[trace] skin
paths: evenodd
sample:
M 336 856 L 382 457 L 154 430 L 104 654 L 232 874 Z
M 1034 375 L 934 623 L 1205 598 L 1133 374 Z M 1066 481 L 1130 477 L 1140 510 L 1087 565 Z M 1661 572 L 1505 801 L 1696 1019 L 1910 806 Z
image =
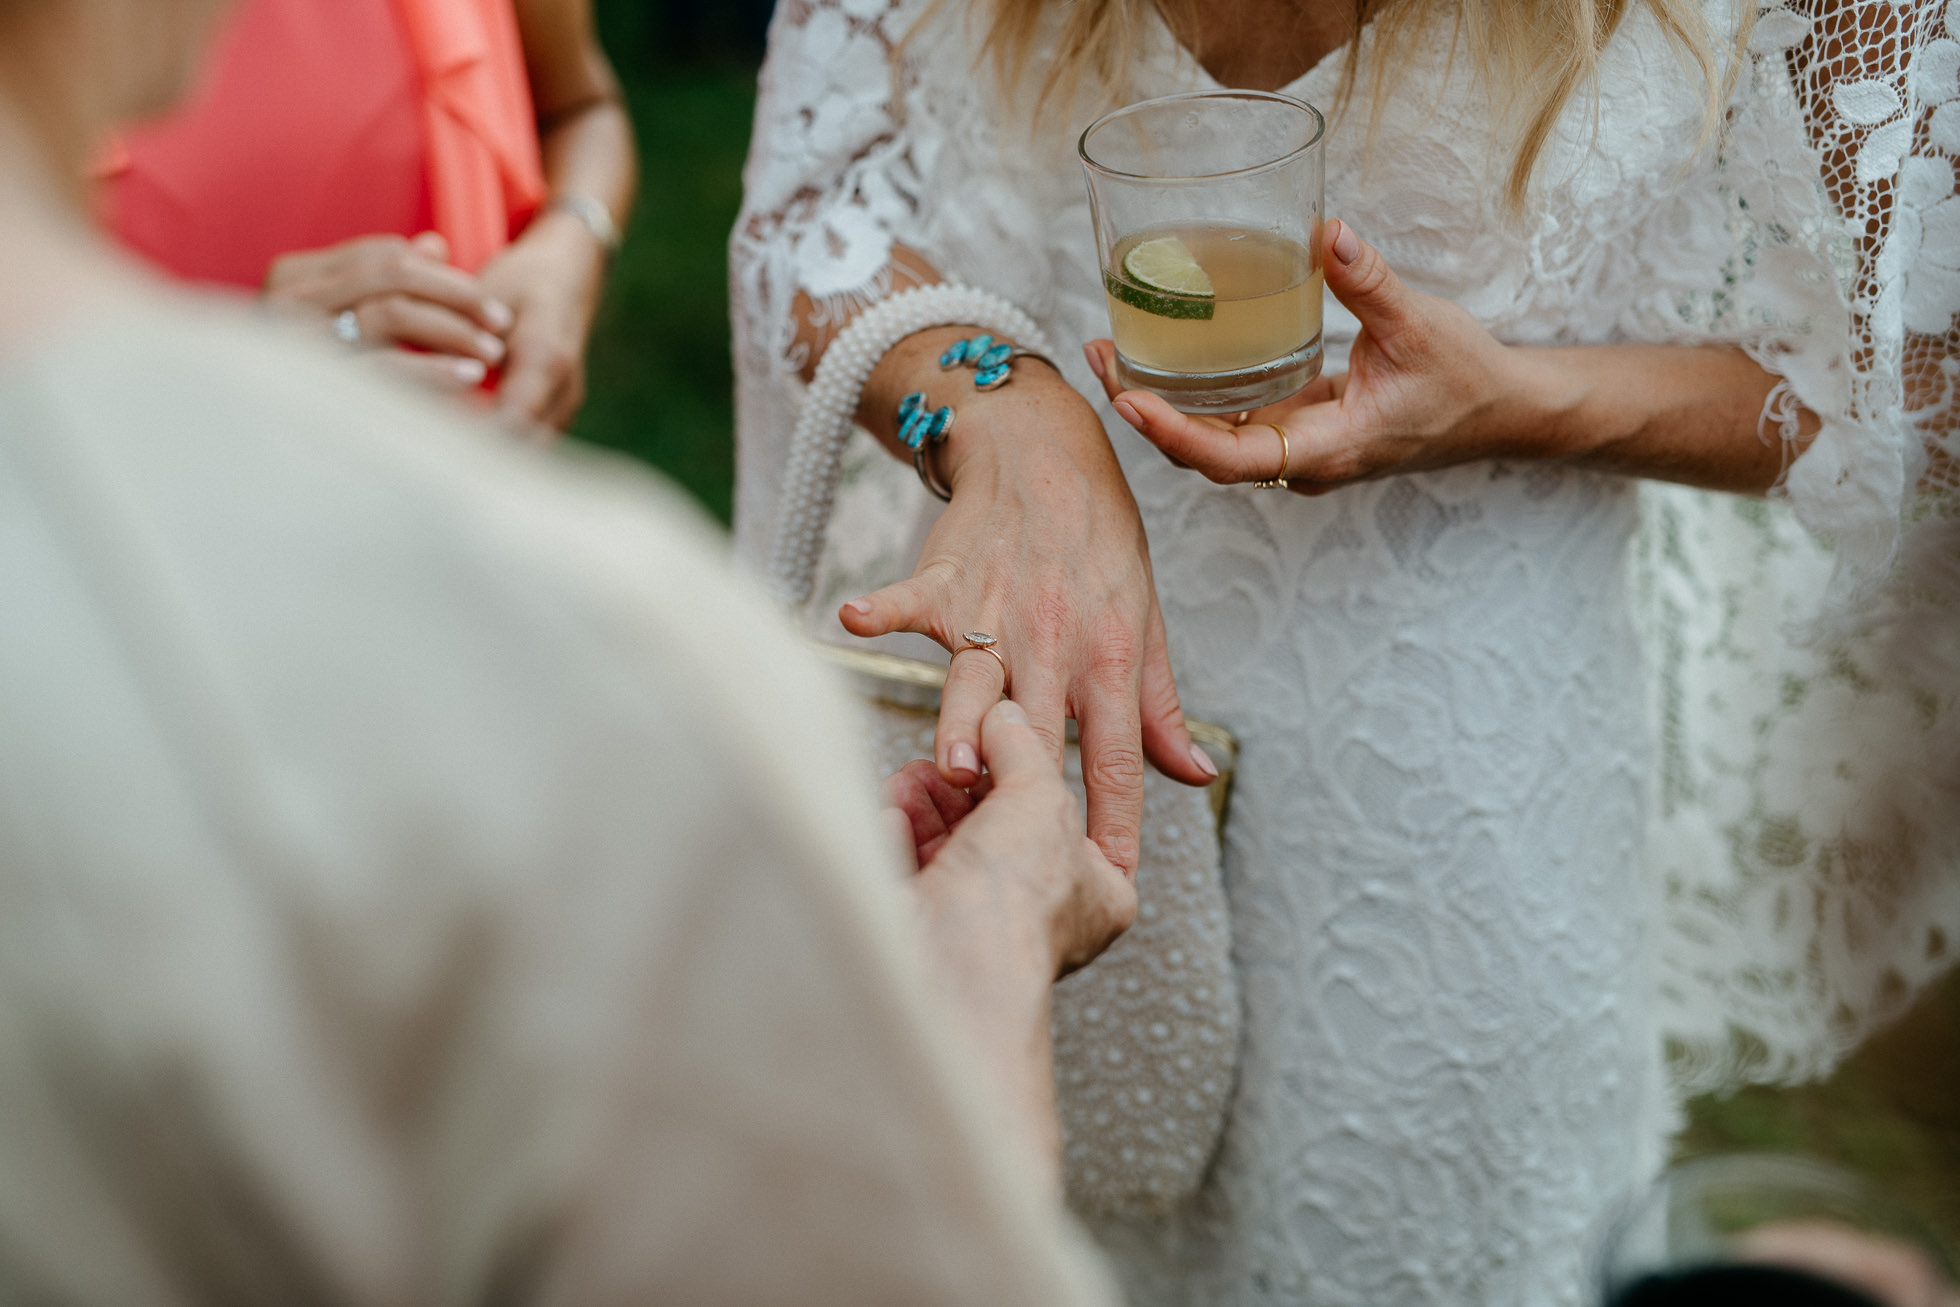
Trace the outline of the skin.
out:
M 894 820 L 920 867 L 916 880 L 922 920 L 942 988 L 1014 1113 L 1030 1152 L 1042 1161 L 1057 1194 L 1061 1187 L 1061 1135 L 1056 1106 L 1050 1023 L 1052 981 L 1090 962 L 1132 923 L 1138 906 L 1133 883 L 1083 834 L 1082 815 L 1071 793 L 1058 786 L 1047 745 L 1018 705 L 1002 700 L 981 723 L 981 753 L 988 779 L 972 793 L 947 783 L 929 762 L 915 763 L 886 783 Z
M 979 743 L 988 778 L 970 791 L 946 784 L 928 764 L 889 781 L 890 820 L 910 858 L 927 957 L 952 1013 L 1002 1090 L 1019 1136 L 1060 1186 L 1060 1145 L 1048 1029 L 1048 991 L 1056 977 L 1093 959 L 1128 926 L 1136 910 L 1135 890 L 1082 834 L 1080 810 L 1049 761 L 1048 748 L 1016 705 L 1002 702 L 981 724 Z M 145 278 L 103 244 L 89 223 L 84 169 L 97 139 L 124 122 L 164 110 L 182 94 L 226 0 L 0 0 L 0 362 L 76 317 L 142 288 Z
M 546 209 L 511 246 L 473 277 L 453 267 L 443 239 L 431 232 L 411 239 L 388 235 L 359 238 L 324 250 L 295 252 L 274 262 L 264 288 L 269 301 L 329 317 L 352 309 L 367 340 L 426 351 L 393 357 L 390 364 L 442 389 L 465 389 L 481 383 L 490 368 L 503 368 L 498 404 L 511 416 L 562 429 L 576 416 L 585 396 L 584 354 L 603 288 L 607 256 L 589 229 L 576 216 Z M 633 135 L 614 73 L 597 41 L 590 0 L 513 0 L 540 128 L 547 186 L 552 195 L 587 195 L 602 201 L 623 228 L 638 177 Z
M 940 328 L 898 343 L 880 363 L 865 390 L 857 419 L 901 459 L 894 417 L 898 397 L 917 389 L 960 414 L 935 462 L 954 492 L 910 579 L 844 605 L 839 620 L 859 637 L 916 631 L 957 650 L 961 630 L 994 633 L 1011 671 L 1009 690 L 1059 757 L 1064 716 L 1079 720 L 1089 798 L 1089 831 L 1114 863 L 1135 867 L 1144 759 L 1186 784 L 1208 781 L 1209 765 L 1184 735 L 1141 520 L 1091 405 L 1037 364 L 1019 363 L 1012 386 L 983 397 L 937 368 L 942 343 L 974 330 Z M 1737 349 L 1633 346 L 1527 349 L 1501 344 L 1455 304 L 1408 291 L 1377 252 L 1340 221 L 1324 227 L 1328 289 L 1363 321 L 1348 373 L 1326 377 L 1288 403 L 1247 416 L 1247 428 L 1178 414 L 1156 396 L 1108 390 L 1117 412 L 1178 463 L 1223 484 L 1274 478 L 1282 464 L 1278 422 L 1286 428 L 1294 490 L 1308 495 L 1373 478 L 1495 458 L 1543 460 L 1744 493 L 1764 493 L 1782 472 L 1786 451 L 1758 429 L 1773 379 Z M 1223 85 L 1277 90 L 1337 51 L 1355 30 L 1351 6 L 1290 0 L 1208 0 L 1172 22 L 1187 46 Z M 1004 686 L 991 657 L 955 656 L 935 744 L 935 763 L 949 783 L 971 783 L 975 725 Z M 798 327 L 811 372 L 835 327 L 818 328 L 813 304 L 800 302 Z M 900 248 L 893 289 L 941 280 L 928 258 Z M 1087 350 L 1098 376 L 1111 377 L 1109 341 Z

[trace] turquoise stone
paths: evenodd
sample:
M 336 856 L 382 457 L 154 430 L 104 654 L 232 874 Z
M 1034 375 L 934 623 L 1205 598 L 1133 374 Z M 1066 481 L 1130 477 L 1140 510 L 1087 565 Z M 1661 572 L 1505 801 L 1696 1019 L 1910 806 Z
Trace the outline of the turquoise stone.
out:
M 914 412 L 924 407 L 926 398 L 924 392 L 916 391 L 908 394 L 901 400 L 898 410 L 898 415 L 902 422 Z
M 942 442 L 953 425 L 956 414 L 954 409 L 949 406 L 940 408 L 932 417 L 930 427 L 926 438 L 934 443 Z
M 904 422 L 899 433 L 901 441 L 908 449 L 918 450 L 926 439 L 928 431 L 934 419 L 934 415 L 922 408 L 914 411 Z
M 982 371 L 990 370 L 1008 363 L 1012 355 L 1013 347 L 1005 343 L 995 345 L 979 357 L 977 365 Z
M 1002 364 L 980 372 L 975 376 L 975 386 L 982 390 L 997 388 L 1008 380 L 1011 374 L 1008 366 Z
M 950 369 L 960 364 L 965 360 L 967 341 L 961 340 L 948 347 L 939 358 L 939 364 L 942 369 Z
M 976 363 L 993 345 L 993 337 L 989 334 L 982 334 L 965 342 L 964 355 L 964 361 L 970 364 Z

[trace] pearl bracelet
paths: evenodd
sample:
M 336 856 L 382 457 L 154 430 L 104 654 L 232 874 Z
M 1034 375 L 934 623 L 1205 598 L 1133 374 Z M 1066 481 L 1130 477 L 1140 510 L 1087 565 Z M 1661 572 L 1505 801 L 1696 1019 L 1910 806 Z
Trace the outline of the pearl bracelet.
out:
M 1012 338 L 1031 351 L 1044 355 L 1052 351 L 1043 332 L 1025 312 L 995 293 L 948 282 L 909 289 L 876 304 L 857 316 L 830 344 L 805 395 L 782 474 L 776 533 L 768 571 L 781 602 L 799 609 L 813 593 L 841 473 L 842 456 L 865 383 L 885 354 L 904 338 L 935 326 L 972 325 Z

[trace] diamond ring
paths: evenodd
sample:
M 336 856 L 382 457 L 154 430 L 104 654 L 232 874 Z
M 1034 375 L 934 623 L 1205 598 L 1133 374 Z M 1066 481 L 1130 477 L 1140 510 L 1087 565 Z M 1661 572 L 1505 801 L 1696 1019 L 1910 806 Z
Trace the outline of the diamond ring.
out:
M 1003 693 L 1009 678 L 1008 666 L 998 648 L 999 640 L 994 636 L 985 632 L 972 631 L 961 633 L 962 646 L 953 652 L 955 659 L 960 653 L 975 650 L 988 654 L 1000 665 L 1003 675 Z

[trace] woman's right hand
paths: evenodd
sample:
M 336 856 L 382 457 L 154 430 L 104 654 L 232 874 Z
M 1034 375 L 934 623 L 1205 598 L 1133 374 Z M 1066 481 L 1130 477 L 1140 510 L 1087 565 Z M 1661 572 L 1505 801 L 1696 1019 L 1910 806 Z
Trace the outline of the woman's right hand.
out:
M 1062 755 L 1066 717 L 1079 722 L 1090 834 L 1111 862 L 1130 873 L 1137 867 L 1146 758 L 1175 780 L 1206 785 L 1217 771 L 1188 736 L 1172 675 L 1141 517 L 1100 421 L 1089 405 L 1057 372 L 1033 359 L 1016 362 L 1011 384 L 985 394 L 972 388 L 970 371 L 941 372 L 936 360 L 948 343 L 972 331 L 948 327 L 919 333 L 894 347 L 871 377 L 860 412 L 888 442 L 899 397 L 922 388 L 933 405 L 952 404 L 959 417 L 934 461 L 955 493 L 926 541 L 912 578 L 844 605 L 839 619 L 862 638 L 906 630 L 926 635 L 953 651 L 935 745 L 935 763 L 948 782 L 968 787 L 980 779 L 979 725 L 1004 689 L 1024 708 L 1056 764 Z M 1007 670 L 985 653 L 965 651 L 964 632 L 992 633 Z
M 269 304 L 332 317 L 352 311 L 364 344 L 394 347 L 391 364 L 438 388 L 454 389 L 475 386 L 506 358 L 506 336 L 515 322 L 511 309 L 486 292 L 477 278 L 449 264 L 448 242 L 432 231 L 410 239 L 390 235 L 360 238 L 321 250 L 291 253 L 274 261 L 263 292 Z

